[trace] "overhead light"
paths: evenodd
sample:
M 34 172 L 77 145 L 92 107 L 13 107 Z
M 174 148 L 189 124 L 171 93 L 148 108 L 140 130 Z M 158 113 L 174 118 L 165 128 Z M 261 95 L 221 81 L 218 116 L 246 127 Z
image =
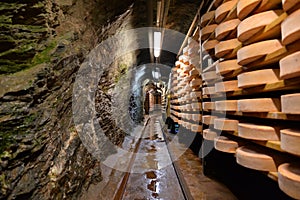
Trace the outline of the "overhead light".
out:
M 161 49 L 161 32 L 154 32 L 154 55 L 157 59 L 160 55 Z

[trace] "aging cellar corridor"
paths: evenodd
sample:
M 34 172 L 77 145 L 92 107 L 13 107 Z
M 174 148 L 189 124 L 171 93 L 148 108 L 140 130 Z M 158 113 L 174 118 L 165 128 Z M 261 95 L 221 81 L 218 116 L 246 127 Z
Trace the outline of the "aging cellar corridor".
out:
M 264 199 L 281 200 L 300 199 L 300 0 L 87 0 L 1 0 L 0 5 L 0 200 L 185 200 L 241 200 Z

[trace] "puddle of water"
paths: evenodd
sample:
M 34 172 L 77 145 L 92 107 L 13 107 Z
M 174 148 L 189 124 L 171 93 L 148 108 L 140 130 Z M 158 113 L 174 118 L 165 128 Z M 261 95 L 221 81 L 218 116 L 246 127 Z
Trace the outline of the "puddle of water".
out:
M 157 198 L 159 195 L 156 193 L 152 193 L 152 197 Z
M 148 180 L 149 179 L 156 179 L 157 177 L 156 173 L 154 171 L 150 171 L 145 173 Z
M 147 188 L 152 191 L 155 192 L 156 192 L 156 180 L 152 180 L 150 183 L 150 184 L 147 185 Z

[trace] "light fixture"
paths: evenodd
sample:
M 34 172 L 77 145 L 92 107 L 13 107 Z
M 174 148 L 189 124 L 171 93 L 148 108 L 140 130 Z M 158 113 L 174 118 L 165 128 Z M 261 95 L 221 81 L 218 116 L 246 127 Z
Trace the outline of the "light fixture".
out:
M 157 59 L 160 55 L 161 49 L 161 32 L 154 32 L 154 55 Z

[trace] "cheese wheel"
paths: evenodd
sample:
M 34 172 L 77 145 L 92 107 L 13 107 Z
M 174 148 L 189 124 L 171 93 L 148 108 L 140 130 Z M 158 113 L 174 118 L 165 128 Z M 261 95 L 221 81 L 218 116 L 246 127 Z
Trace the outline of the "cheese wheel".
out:
M 215 110 L 215 102 L 204 102 L 202 103 L 203 109 L 204 110 L 206 111 Z
M 202 75 L 201 75 L 203 80 L 206 81 L 220 79 L 220 76 L 215 73 L 217 72 L 213 71 L 209 71 L 209 72 L 202 73 Z
M 190 111 L 192 110 L 192 105 L 191 104 L 188 104 L 185 106 L 185 110 Z M 189 119 L 190 121 L 191 117 L 189 114 L 189 117 L 186 119 Z
M 205 115 L 203 116 L 202 117 L 202 123 L 208 125 L 213 124 L 215 119 L 218 117 L 210 115 Z
M 194 88 L 197 87 L 201 86 L 202 84 L 202 80 L 198 78 L 193 78 L 195 79 L 192 79 L 190 83 L 190 87 Z
M 289 55 L 284 58 L 280 60 L 280 77 L 283 79 L 287 79 L 291 78 L 298 77 L 300 76 L 300 51 L 294 53 L 290 55 Z
M 280 165 L 278 168 L 278 180 L 279 188 L 284 192 L 291 197 L 295 199 L 300 199 L 300 163 L 287 163 Z
M 259 4 L 262 1 L 260 0 L 239 0 L 238 4 L 237 5 L 237 15 L 240 20 L 242 20 L 248 16 Z
M 219 136 L 218 135 L 217 132 L 213 131 L 209 129 L 205 129 L 204 131 L 203 129 L 203 137 L 205 140 L 214 141 L 215 138 Z
M 215 92 L 217 93 L 228 92 L 235 91 L 239 89 L 238 86 L 238 81 L 236 80 L 231 80 L 233 81 L 228 81 L 220 82 L 215 84 Z
M 216 73 L 222 75 L 226 74 L 233 71 L 241 69 L 241 66 L 238 64 L 236 59 L 232 60 L 227 60 L 220 62 L 219 61 L 216 65 Z
M 201 107 L 201 103 L 192 103 L 191 106 L 192 104 L 192 109 L 195 110 L 199 110 Z
M 237 30 L 237 26 L 239 25 L 240 21 L 239 19 L 234 19 L 227 21 L 220 24 L 216 27 L 215 32 L 216 39 L 220 41 L 224 39 L 224 38 L 231 39 L 236 38 L 237 34 L 236 36 Z
M 285 11 L 288 11 L 295 7 L 299 6 L 300 2 L 300 0 L 282 0 L 283 8 Z
M 202 96 L 200 91 L 192 91 L 190 94 L 191 99 L 196 99 L 201 97 Z
M 201 121 L 202 117 L 201 114 L 192 114 L 192 119 L 190 119 L 197 122 Z
M 265 141 L 271 140 L 269 141 L 279 141 L 280 139 L 279 129 L 275 127 L 262 125 L 253 124 L 243 123 L 239 123 L 238 126 L 238 135 L 241 137 L 248 139 Z
M 285 46 L 286 45 L 290 44 L 300 39 L 300 9 L 296 11 L 295 11 L 284 20 L 281 25 L 282 38 L 282 42 Z
M 200 23 L 201 27 L 202 27 L 206 26 L 211 20 L 213 23 L 215 15 L 215 11 L 214 10 L 209 12 L 208 12 L 202 15 L 201 20 L 200 18 Z
M 282 15 L 282 10 L 272 10 L 268 11 L 256 14 L 249 17 L 243 20 L 238 26 L 237 31 L 239 33 L 237 33 L 239 41 L 244 42 L 246 41 L 263 29 L 272 22 L 278 18 L 281 13 Z
M 215 104 L 215 109 L 218 111 L 237 111 L 237 100 L 224 100 L 222 101 L 216 101 Z
M 253 147 L 248 147 L 244 146 L 239 148 L 236 150 L 236 155 L 237 163 L 245 167 L 252 169 L 263 171 L 267 171 L 276 172 L 277 170 L 277 168 L 274 159 L 270 156 Z
M 281 97 L 281 101 L 282 111 L 283 113 L 292 114 L 300 114 L 300 93 L 296 93 L 294 94 L 282 95 Z
M 194 132 L 201 132 L 202 130 L 202 126 L 200 125 L 193 124 L 193 126 L 191 123 L 191 130 Z
M 280 81 L 279 74 L 280 73 L 278 69 L 263 69 L 265 70 L 260 70 L 243 73 L 239 75 L 238 76 L 238 87 L 241 88 L 246 88 L 260 85 L 274 83 Z
M 223 21 L 231 10 L 232 10 L 237 3 L 237 0 L 232 0 L 227 2 L 226 2 L 222 4 L 216 9 L 215 14 L 215 19 L 216 23 L 219 23 Z
M 285 129 L 280 131 L 281 135 L 281 148 L 286 151 L 293 154 L 300 156 L 300 130 L 290 129 Z
M 191 77 L 195 77 L 199 75 L 199 71 L 195 68 L 193 68 L 189 73 L 189 74 Z
M 218 149 L 216 150 L 221 151 L 227 153 L 235 153 L 237 148 L 238 148 L 238 143 L 232 140 L 231 140 L 224 136 L 220 136 L 215 138 L 214 139 L 214 145 L 215 149 Z
M 280 110 L 280 100 L 275 98 L 259 98 L 257 99 L 248 99 L 238 100 L 238 111 L 245 112 L 279 112 Z
M 237 55 L 238 64 L 241 65 L 246 65 L 259 59 L 269 54 L 279 50 L 283 48 L 283 46 L 279 40 L 275 39 L 273 40 L 268 40 L 260 42 L 255 43 L 247 46 L 245 46 L 238 50 Z
M 234 131 L 234 132 L 238 131 L 238 125 L 239 121 L 238 120 L 234 120 L 222 118 L 218 118 L 214 120 L 214 128 L 219 130 L 228 131 Z
M 233 53 L 234 50 L 237 49 L 241 48 L 242 44 L 241 43 L 238 39 L 234 38 L 236 39 L 232 39 L 224 41 L 219 42 L 215 47 L 215 56 L 219 58 L 228 58 L 226 59 L 234 58 L 236 57 L 236 53 Z
M 253 14 L 258 13 L 277 8 L 278 6 L 281 2 L 281 0 L 239 0 L 238 4 L 237 5 L 237 15 L 240 20 L 242 20 L 244 19 L 252 13 Z
M 202 46 L 203 49 L 208 52 L 212 50 L 214 50 L 215 46 L 220 42 L 217 40 L 208 40 L 204 42 Z
M 203 94 L 204 95 L 210 95 L 215 94 L 215 87 L 204 87 L 202 88 Z
M 201 29 L 200 34 L 200 39 L 203 41 L 207 39 L 208 39 L 209 36 L 213 33 L 215 29 L 218 25 L 216 24 L 210 24 L 212 25 L 205 26 L 205 27 Z

